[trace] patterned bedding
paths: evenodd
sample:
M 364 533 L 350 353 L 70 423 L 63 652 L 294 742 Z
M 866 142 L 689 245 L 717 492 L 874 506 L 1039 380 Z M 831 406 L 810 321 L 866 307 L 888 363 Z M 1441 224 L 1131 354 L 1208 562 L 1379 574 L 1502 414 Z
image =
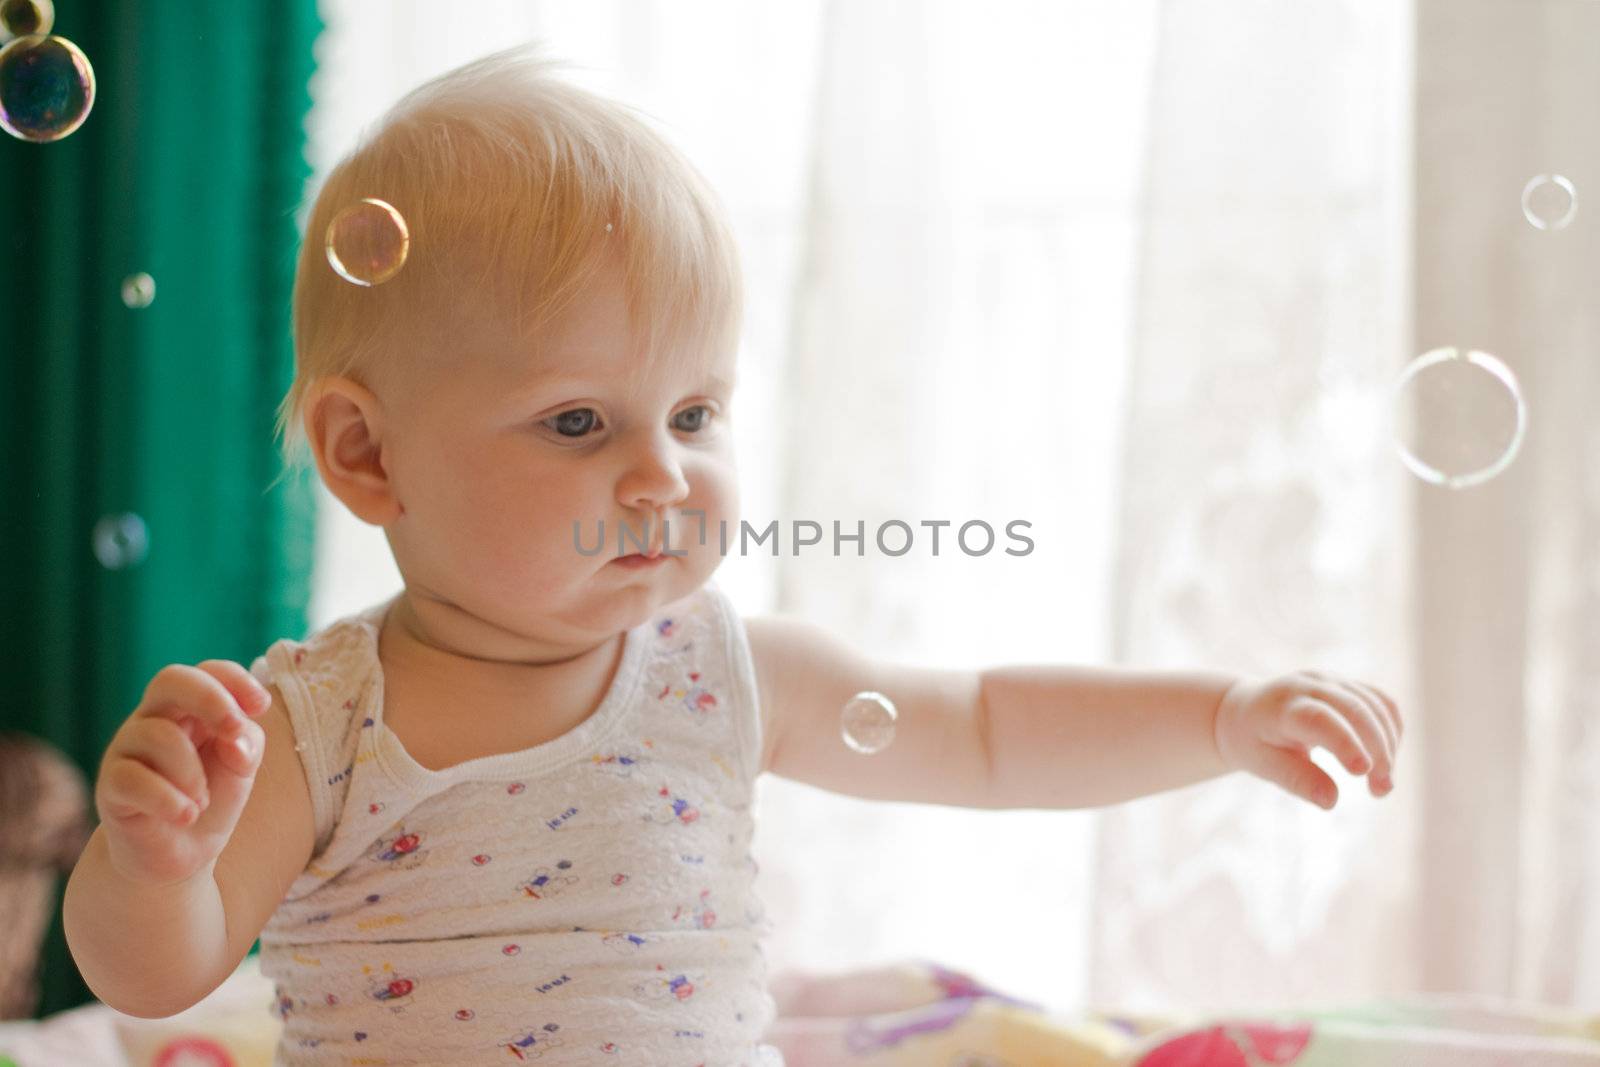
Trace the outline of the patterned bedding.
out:
M 961 973 L 930 963 L 907 963 L 890 968 L 789 980 L 785 1002 L 816 1013 L 782 1015 L 770 1038 L 783 1050 L 789 1067 L 1284 1067 L 1600 1067 L 1600 1013 L 1469 995 L 1432 995 L 1260 1014 L 1053 1012 L 992 990 Z M 136 1020 L 94 1003 L 36 1021 L 0 1023 L 0 1067 L 7 1057 L 20 1067 L 138 1067 L 159 1061 L 264 1065 L 263 1021 L 271 1021 L 271 989 L 250 958 L 209 998 L 172 1020 Z M 842 1014 L 852 1005 L 871 1004 L 871 1014 Z M 198 1056 L 207 1041 L 218 1050 L 208 1059 Z M 124 1042 L 140 1051 L 132 1060 L 124 1053 Z M 174 1048 L 190 1056 L 173 1060 Z

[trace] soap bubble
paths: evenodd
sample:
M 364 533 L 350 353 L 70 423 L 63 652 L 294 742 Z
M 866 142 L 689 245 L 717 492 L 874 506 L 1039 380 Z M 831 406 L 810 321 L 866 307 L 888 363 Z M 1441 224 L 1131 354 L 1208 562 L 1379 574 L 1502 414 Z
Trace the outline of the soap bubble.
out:
M 381 199 L 366 198 L 341 210 L 329 223 L 325 240 L 325 248 L 328 262 L 340 277 L 360 286 L 376 286 L 394 277 L 405 263 L 409 249 L 409 232 L 405 220 L 393 206 Z
M 18 37 L 0 49 L 0 127 L 15 138 L 41 143 L 59 140 L 74 132 L 88 116 L 94 101 L 95 83 L 93 68 L 80 49 L 66 38 L 34 34 Z
M 1526 407 L 1516 376 L 1502 361 L 1490 354 L 1448 347 L 1429 351 L 1416 358 L 1402 371 L 1395 385 L 1395 398 L 1399 407 L 1396 446 L 1402 461 L 1418 477 L 1445 488 L 1462 489 L 1478 485 L 1505 471 L 1520 450 L 1526 427 Z
M 121 287 L 121 297 L 124 304 L 131 309 L 147 308 L 154 300 L 156 288 L 155 281 L 149 273 L 139 272 L 125 277 Z
M 54 10 L 52 0 L 0 0 L 0 43 L 16 37 L 48 34 L 53 26 Z
M 867 755 L 879 753 L 888 747 L 894 739 L 897 714 L 894 704 L 878 692 L 860 692 L 845 704 L 841 716 L 841 731 L 844 742 L 854 751 Z
M 104 516 L 97 524 L 93 532 L 92 543 L 96 556 L 106 569 L 117 570 L 136 565 L 145 559 L 148 549 L 148 538 L 145 524 L 138 514 L 130 513 Z
M 1564 176 L 1557 174 L 1543 174 L 1532 178 L 1523 189 L 1521 201 L 1524 214 L 1530 224 L 1541 230 L 1559 230 L 1570 224 L 1577 210 L 1577 195 L 1573 183 Z

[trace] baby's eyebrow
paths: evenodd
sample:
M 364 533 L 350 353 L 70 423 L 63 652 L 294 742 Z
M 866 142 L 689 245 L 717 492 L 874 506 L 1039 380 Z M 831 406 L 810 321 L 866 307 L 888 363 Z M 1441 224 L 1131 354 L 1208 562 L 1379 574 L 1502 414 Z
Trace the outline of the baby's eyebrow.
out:
M 513 396 L 524 397 L 536 393 L 566 391 L 583 391 L 604 379 L 546 371 L 531 374 L 512 385 Z M 736 383 L 716 374 L 708 374 L 700 380 L 712 392 L 731 394 L 734 390 Z

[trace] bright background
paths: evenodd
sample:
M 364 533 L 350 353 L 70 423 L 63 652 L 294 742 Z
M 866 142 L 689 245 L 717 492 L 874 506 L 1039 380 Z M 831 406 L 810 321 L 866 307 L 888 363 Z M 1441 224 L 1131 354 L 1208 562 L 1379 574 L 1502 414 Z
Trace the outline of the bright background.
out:
M 987 812 L 858 801 L 768 777 L 759 788 L 761 889 L 776 925 L 772 964 L 832 968 L 915 955 L 966 968 L 1008 991 L 1055 1005 L 1204 1006 L 1353 998 L 1418 989 L 1471 990 L 1566 1002 L 1600 997 L 1600 741 L 1596 741 L 1593 636 L 1600 632 L 1600 481 L 1584 398 L 1596 396 L 1594 291 L 1600 160 L 1582 101 L 1593 99 L 1600 5 L 1572 0 L 1208 0 L 800 3 L 462 3 L 326 0 L 309 124 L 309 162 L 321 175 L 403 91 L 448 68 L 527 37 L 581 66 L 574 80 L 643 110 L 701 168 L 726 203 L 745 261 L 748 297 L 736 426 L 747 520 L 818 521 L 1029 520 L 1031 556 L 879 556 L 729 557 L 717 575 L 744 611 L 803 614 L 883 657 L 948 666 L 1066 662 L 1275 672 L 1313 666 L 1356 673 L 1401 697 L 1409 727 L 1393 796 L 1378 802 L 1319 750 L 1343 797 L 1329 814 L 1239 774 L 1098 812 Z M 1410 358 L 1440 344 L 1495 351 L 1520 375 L 1532 414 L 1528 442 L 1510 471 L 1486 486 L 1454 493 L 1411 480 L 1392 452 L 1388 386 Z M 400 583 L 383 539 L 321 491 L 311 621 L 314 628 L 389 595 Z M 1584 206 L 1567 230 L 1541 233 L 1523 220 L 1517 196 L 1530 176 L 1548 171 L 1572 177 Z

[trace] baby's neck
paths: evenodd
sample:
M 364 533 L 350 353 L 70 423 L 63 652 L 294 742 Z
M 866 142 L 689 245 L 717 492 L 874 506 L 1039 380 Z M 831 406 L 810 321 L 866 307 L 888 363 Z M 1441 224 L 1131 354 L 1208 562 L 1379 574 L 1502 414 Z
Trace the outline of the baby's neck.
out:
M 603 657 L 620 639 L 620 634 L 577 646 L 555 644 L 511 633 L 444 600 L 403 590 L 385 614 L 380 637 L 380 649 L 384 659 L 398 659 L 431 673 L 443 672 L 524 677 L 582 667 L 584 662 Z
M 462 655 L 455 644 L 437 645 L 436 630 L 409 628 L 418 620 L 401 594 L 385 614 L 378 641 L 383 683 L 383 714 L 386 724 L 399 738 L 408 753 L 425 768 L 438 770 L 473 758 L 531 747 L 562 735 L 586 719 L 603 700 L 620 666 L 626 634 L 617 634 L 575 654 L 535 662 Z M 431 617 L 425 610 L 420 621 L 425 627 Z

